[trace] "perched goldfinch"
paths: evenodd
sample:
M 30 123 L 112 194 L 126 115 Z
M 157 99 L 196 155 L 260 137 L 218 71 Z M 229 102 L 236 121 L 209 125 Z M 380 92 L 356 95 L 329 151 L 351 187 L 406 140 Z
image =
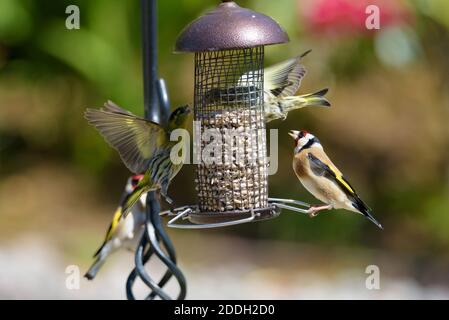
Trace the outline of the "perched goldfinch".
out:
M 293 168 L 295 173 L 302 184 L 308 191 L 318 199 L 326 204 L 321 206 L 312 206 L 309 210 L 308 214 L 312 217 L 317 215 L 319 211 L 327 209 L 344 209 L 362 214 L 380 228 L 383 229 L 381 225 L 371 214 L 371 210 L 359 197 L 354 189 L 325 153 L 319 140 L 313 135 L 305 131 L 297 131 L 293 130 L 288 134 L 295 140 L 295 144 L 293 162 Z
M 306 70 L 300 61 L 312 50 L 309 50 L 301 55 L 264 69 L 264 104 L 266 123 L 278 119 L 286 119 L 289 112 L 301 108 L 310 106 L 329 107 L 331 103 L 323 96 L 328 92 L 327 88 L 314 93 L 296 96 L 295 95 L 299 89 L 302 81 L 306 74 Z M 247 73 L 242 76 L 239 80 L 239 85 L 244 85 L 252 75 Z
M 172 200 L 166 195 L 170 182 L 182 167 L 183 163 L 174 163 L 170 158 L 171 149 L 178 142 L 170 141 L 170 134 L 174 129 L 185 128 L 190 110 L 189 105 L 179 107 L 172 112 L 166 127 L 137 116 L 108 101 L 101 110 L 93 109 L 86 109 L 85 116 L 88 122 L 94 126 L 111 146 L 117 150 L 127 168 L 136 174 L 145 174 L 123 205 L 122 214 L 126 216 L 131 207 L 137 202 L 141 195 L 149 191 L 160 190 L 161 195 L 171 204 Z
M 124 191 L 122 195 L 119 207 L 115 211 L 112 221 L 108 229 L 105 239 L 103 243 L 94 255 L 95 261 L 84 276 L 89 280 L 94 279 L 97 273 L 106 260 L 109 255 L 120 248 L 127 248 L 133 251 L 142 235 L 145 218 L 145 201 L 146 194 L 142 194 L 139 201 L 133 206 L 128 216 L 123 218 L 122 214 L 123 206 L 136 187 L 143 177 L 143 175 L 137 175 L 129 178 Z

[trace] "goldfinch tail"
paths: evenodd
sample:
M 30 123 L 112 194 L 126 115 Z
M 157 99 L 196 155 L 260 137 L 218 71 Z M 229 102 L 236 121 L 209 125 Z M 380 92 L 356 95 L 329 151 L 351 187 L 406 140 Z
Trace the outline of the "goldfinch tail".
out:
M 317 92 L 310 94 L 309 94 L 298 96 L 306 101 L 304 106 L 309 106 L 326 107 L 330 107 L 331 105 L 329 101 L 324 97 L 327 93 L 328 91 L 328 87 Z
M 356 209 L 362 214 L 369 220 L 375 224 L 378 227 L 383 230 L 383 228 L 381 224 L 374 218 L 369 207 L 357 196 L 355 196 L 353 203 L 353 207 Z
M 89 280 L 93 280 L 98 272 L 106 260 L 106 256 L 99 256 L 92 265 L 89 269 L 84 276 L 86 278 Z
M 372 222 L 379 228 L 383 230 L 383 226 L 372 216 L 370 212 L 366 211 L 368 212 L 362 212 L 362 213 L 366 218 Z

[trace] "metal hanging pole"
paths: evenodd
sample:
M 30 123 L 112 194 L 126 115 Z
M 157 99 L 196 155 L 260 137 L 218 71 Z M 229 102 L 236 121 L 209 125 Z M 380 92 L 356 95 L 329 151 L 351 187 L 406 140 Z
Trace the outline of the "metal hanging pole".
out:
M 177 280 L 180 290 L 177 300 L 184 299 L 186 294 L 186 281 L 181 271 L 176 265 L 176 256 L 174 247 L 161 222 L 160 211 L 160 205 L 155 192 L 149 192 L 146 201 L 146 217 L 145 232 L 136 250 L 135 259 L 135 267 L 130 274 L 127 281 L 126 288 L 127 298 L 133 300 L 135 299 L 132 289 L 135 281 L 138 276 L 149 289 L 152 291 L 147 295 L 146 299 L 151 300 L 159 297 L 164 300 L 172 299 L 169 295 L 164 292 L 163 288 L 173 276 Z M 143 82 L 145 118 L 160 124 L 165 125 L 169 115 L 170 106 L 165 84 L 164 79 L 158 79 L 157 70 L 157 0 L 141 0 L 142 37 L 143 57 Z M 145 264 L 151 259 L 155 254 L 163 264 L 167 267 L 167 271 L 158 283 L 154 281 L 144 268 Z M 165 251 L 161 249 L 161 244 Z
M 143 81 L 144 101 L 144 105 L 145 117 L 157 123 L 160 123 L 160 106 L 158 105 L 156 88 L 157 74 L 157 0 L 141 0 L 142 38 Z

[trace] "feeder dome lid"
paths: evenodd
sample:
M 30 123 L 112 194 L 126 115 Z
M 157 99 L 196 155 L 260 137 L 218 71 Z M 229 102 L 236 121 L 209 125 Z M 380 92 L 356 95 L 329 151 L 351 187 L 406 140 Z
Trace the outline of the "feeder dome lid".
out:
M 248 48 L 258 46 L 285 43 L 289 41 L 288 36 L 281 26 L 271 18 L 267 16 L 239 6 L 234 1 L 224 1 L 216 8 L 190 23 L 181 33 L 177 40 L 175 47 L 175 52 L 193 52 L 214 51 L 230 49 Z

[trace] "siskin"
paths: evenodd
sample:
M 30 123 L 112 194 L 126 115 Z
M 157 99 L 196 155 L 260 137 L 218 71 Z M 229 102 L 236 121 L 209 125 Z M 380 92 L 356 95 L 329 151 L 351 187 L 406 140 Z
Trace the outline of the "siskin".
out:
M 122 213 L 125 217 L 130 209 L 145 192 L 160 190 L 161 195 L 171 204 L 172 200 L 167 195 L 168 187 L 171 181 L 182 168 L 183 163 L 174 163 L 170 157 L 171 149 L 178 142 L 170 141 L 170 134 L 173 130 L 186 127 L 190 109 L 188 105 L 179 107 L 172 112 L 166 127 L 137 116 L 108 101 L 101 110 L 93 109 L 86 109 L 85 117 L 91 125 L 95 127 L 109 144 L 117 150 L 128 169 L 137 174 L 145 174 L 123 205 Z
M 121 198 L 120 203 L 114 214 L 112 221 L 109 227 L 103 243 L 94 255 L 95 261 L 86 273 L 85 276 L 88 280 L 94 279 L 97 273 L 110 254 L 123 247 L 133 250 L 136 246 L 136 242 L 141 238 L 145 219 L 145 198 L 146 194 L 142 194 L 139 201 L 131 208 L 130 214 L 125 217 L 122 214 L 124 205 L 143 177 L 143 175 L 137 175 L 129 178 Z
M 289 112 L 298 109 L 309 106 L 326 107 L 330 106 L 329 101 L 324 96 L 329 90 L 326 88 L 314 93 L 295 96 L 300 87 L 302 79 L 306 76 L 306 70 L 300 61 L 312 50 L 310 50 L 297 57 L 287 60 L 264 69 L 264 106 L 266 123 L 278 119 L 285 120 Z M 248 80 L 249 74 L 247 73 L 242 76 L 239 80 L 239 84 L 243 84 Z
M 309 216 L 313 217 L 317 215 L 319 211 L 327 209 L 344 209 L 362 214 L 368 219 L 382 229 L 381 225 L 371 214 L 371 210 L 359 197 L 354 189 L 339 170 L 332 162 L 326 154 L 319 140 L 313 135 L 305 131 L 297 131 L 293 130 L 288 134 L 295 140 L 295 144 L 293 162 L 293 168 L 296 175 L 302 184 L 309 192 L 327 205 L 314 206 L 309 209 Z

